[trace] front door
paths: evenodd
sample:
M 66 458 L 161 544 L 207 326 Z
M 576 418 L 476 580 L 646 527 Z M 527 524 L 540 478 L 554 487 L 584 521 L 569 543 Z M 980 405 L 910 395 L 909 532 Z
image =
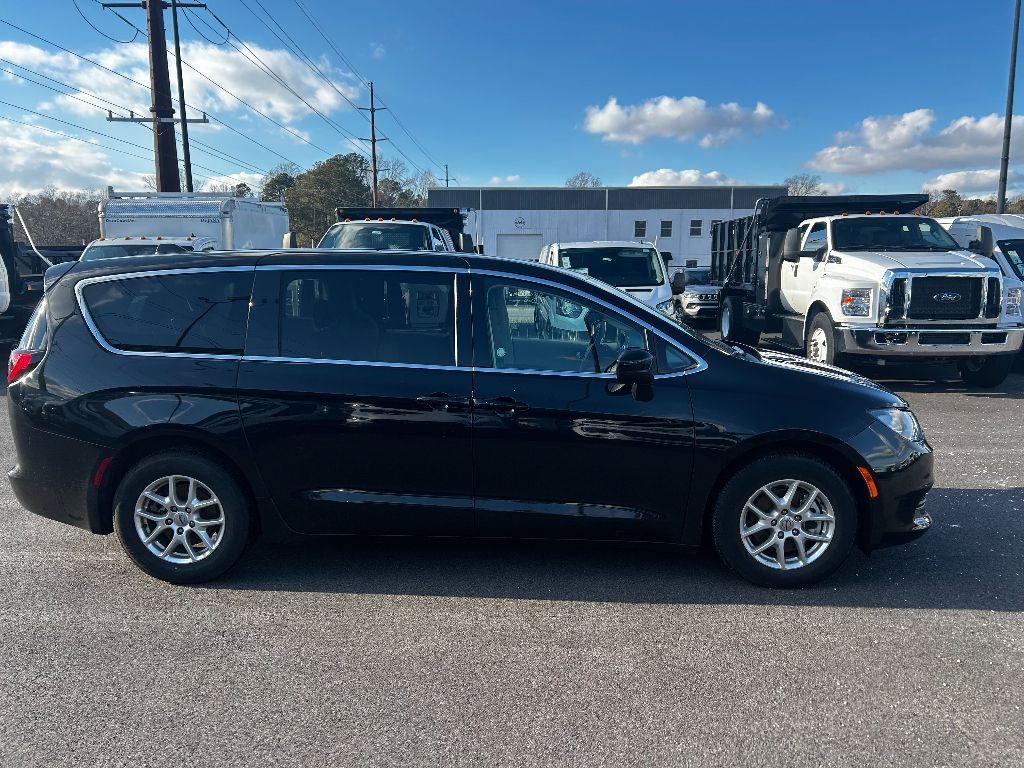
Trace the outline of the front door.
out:
M 791 312 L 803 315 L 808 311 L 814 287 L 826 264 L 826 260 L 819 255 L 824 247 L 827 255 L 827 231 L 825 222 L 818 222 L 812 226 L 803 241 L 799 260 L 795 262 L 784 262 L 781 267 L 780 296 L 783 305 Z
M 578 538 L 670 539 L 678 529 L 688 493 L 693 452 L 692 414 L 686 375 L 677 375 L 693 362 L 674 351 L 665 356 L 664 341 L 596 299 L 511 277 L 473 275 L 474 351 L 474 459 L 478 532 L 484 535 L 547 536 Z M 604 373 L 624 347 L 656 347 L 664 374 L 647 393 L 616 392 L 613 375 Z
M 460 367 L 456 352 L 457 292 L 465 293 L 462 306 L 468 306 L 467 275 L 436 269 L 311 268 L 280 266 L 257 273 L 246 351 L 239 370 L 238 391 L 242 419 L 251 450 L 276 505 L 291 528 L 306 533 L 470 533 L 473 519 L 469 408 L 472 378 L 468 363 Z

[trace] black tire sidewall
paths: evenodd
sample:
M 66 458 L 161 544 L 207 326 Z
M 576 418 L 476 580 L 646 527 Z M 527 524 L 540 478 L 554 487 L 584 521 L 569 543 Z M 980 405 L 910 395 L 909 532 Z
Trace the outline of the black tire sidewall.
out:
M 151 456 L 140 461 L 127 472 L 119 485 L 114 498 L 114 530 L 125 552 L 142 570 L 159 579 L 178 584 L 199 583 L 217 578 L 235 564 L 248 543 L 250 532 L 250 515 L 249 504 L 234 478 L 218 464 L 202 455 L 188 452 L 168 452 Z M 224 538 L 208 557 L 196 563 L 178 564 L 164 561 L 148 550 L 141 540 L 135 528 L 134 515 L 135 502 L 148 484 L 167 475 L 183 475 L 192 477 L 207 485 L 220 500 L 225 515 Z
M 855 541 L 858 527 L 857 505 L 849 487 L 834 469 L 816 458 L 799 455 L 783 455 L 762 458 L 739 470 L 727 483 L 718 497 L 712 519 L 712 532 L 715 546 L 725 563 L 747 580 L 764 586 L 786 588 L 805 586 L 821 580 L 836 570 L 847 558 Z M 758 562 L 745 549 L 739 533 L 740 511 L 754 492 L 766 484 L 785 479 L 805 480 L 820 489 L 832 504 L 836 520 L 836 529 L 830 546 L 818 559 L 804 567 L 785 571 L 772 569 Z
M 1009 375 L 1013 368 L 1015 360 L 1013 355 L 995 355 L 985 359 L 983 364 L 977 370 L 973 370 L 963 362 L 958 365 L 959 372 L 963 381 L 970 386 L 993 387 L 1000 385 Z

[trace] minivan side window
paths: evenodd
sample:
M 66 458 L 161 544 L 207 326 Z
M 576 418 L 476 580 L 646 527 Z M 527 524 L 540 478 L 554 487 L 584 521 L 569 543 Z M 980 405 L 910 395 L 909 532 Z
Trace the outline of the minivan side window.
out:
M 241 355 L 244 345 L 246 322 L 254 275 L 253 270 L 233 271 L 218 270 L 111 279 L 83 285 L 82 293 L 85 308 L 100 334 L 111 347 L 127 351 Z
M 477 342 L 477 365 L 486 368 L 560 372 L 593 373 L 606 372 L 622 350 L 628 347 L 646 348 L 646 333 L 641 327 L 576 295 L 519 284 L 485 281 L 486 337 Z
M 322 269 L 305 271 L 282 271 L 280 275 L 278 357 L 362 362 L 452 366 L 455 362 L 454 274 L 429 272 L 376 270 Z

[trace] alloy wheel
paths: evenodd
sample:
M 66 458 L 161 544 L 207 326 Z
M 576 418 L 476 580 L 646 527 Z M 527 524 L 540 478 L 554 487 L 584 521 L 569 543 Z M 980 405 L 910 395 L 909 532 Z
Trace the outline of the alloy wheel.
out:
M 832 541 L 835 531 L 835 515 L 831 502 L 820 489 L 808 482 L 794 479 L 784 479 L 765 484 L 751 495 L 739 515 L 739 533 L 746 551 L 760 564 L 776 570 L 793 570 L 807 566 L 823 555 Z
M 136 532 L 148 550 L 162 560 L 177 564 L 195 563 L 206 558 L 219 546 L 224 537 L 225 517 L 221 502 L 209 487 L 197 479 L 182 475 L 172 475 L 160 478 L 146 486 L 135 504 L 134 520 Z

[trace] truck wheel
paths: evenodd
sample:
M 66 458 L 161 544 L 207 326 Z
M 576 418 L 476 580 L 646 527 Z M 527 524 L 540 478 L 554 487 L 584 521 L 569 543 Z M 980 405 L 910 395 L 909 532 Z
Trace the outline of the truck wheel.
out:
M 993 355 L 985 357 L 972 357 L 961 360 L 958 364 L 959 371 L 962 379 L 967 385 L 987 388 L 995 387 L 1003 383 L 1012 369 L 1014 362 L 1014 355 Z
M 837 350 L 836 336 L 834 326 L 830 317 L 826 312 L 822 311 L 814 315 L 808 328 L 805 341 L 805 357 L 815 362 L 838 366 L 843 366 L 842 356 Z
M 719 328 L 723 340 L 730 342 L 736 342 L 754 346 L 758 343 L 761 334 L 757 331 L 747 328 L 744 323 L 741 297 L 729 296 L 723 302 L 719 318 Z

